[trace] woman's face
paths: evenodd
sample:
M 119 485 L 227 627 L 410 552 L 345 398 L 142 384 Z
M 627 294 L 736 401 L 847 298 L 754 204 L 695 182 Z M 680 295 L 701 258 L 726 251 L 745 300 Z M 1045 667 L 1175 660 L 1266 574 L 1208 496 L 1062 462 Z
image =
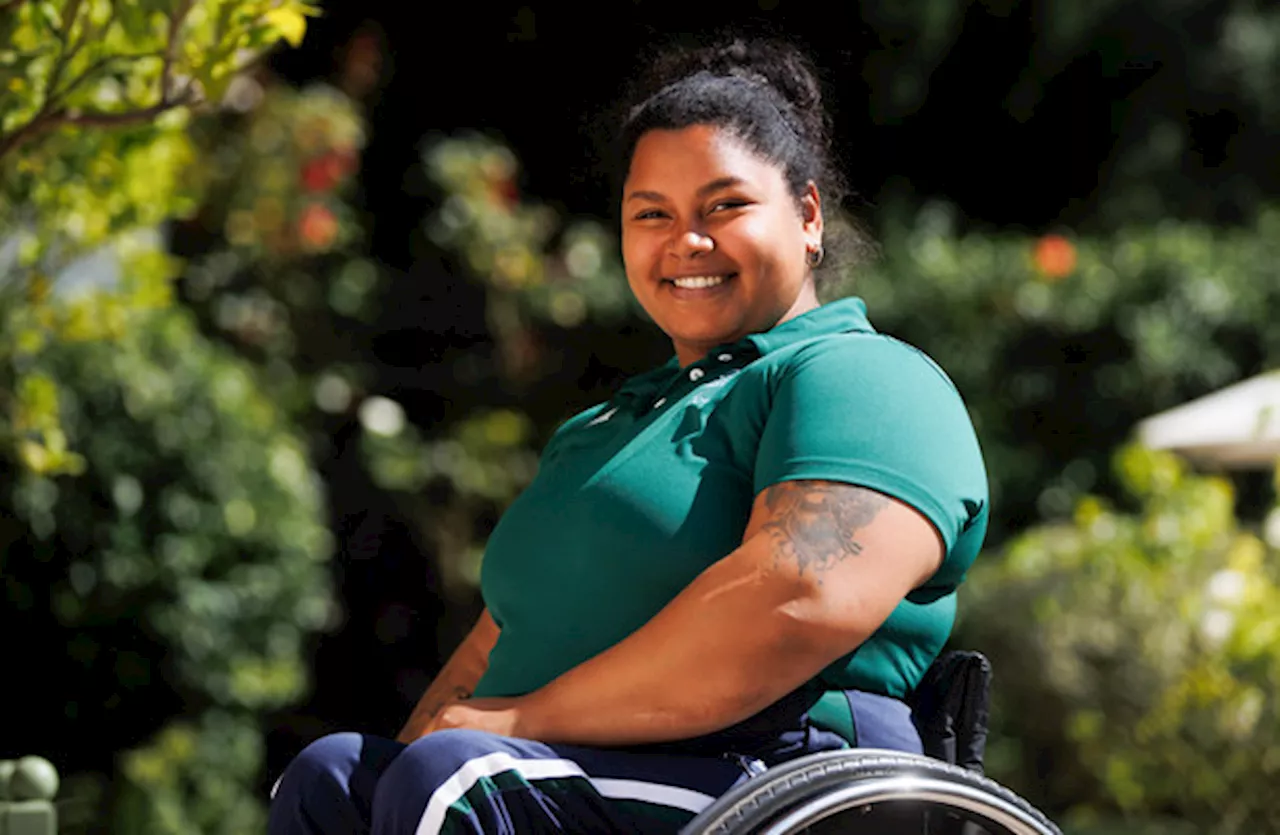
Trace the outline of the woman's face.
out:
M 812 183 L 797 205 L 780 168 L 749 150 L 740 142 L 714 126 L 696 125 L 677 130 L 652 130 L 637 142 L 624 188 L 622 211 L 622 250 L 628 281 L 640 304 L 672 340 L 681 366 L 698 360 L 714 347 L 769 328 L 819 305 L 806 252 L 821 243 L 822 221 L 818 192 Z

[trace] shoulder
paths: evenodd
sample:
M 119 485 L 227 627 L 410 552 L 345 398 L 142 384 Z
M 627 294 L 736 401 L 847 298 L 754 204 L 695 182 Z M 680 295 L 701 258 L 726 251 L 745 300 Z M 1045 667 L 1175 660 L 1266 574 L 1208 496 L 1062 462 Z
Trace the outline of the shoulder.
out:
M 930 398 L 961 402 L 960 393 L 941 365 L 919 348 L 892 336 L 871 332 L 854 332 L 824 335 L 797 343 L 763 358 L 763 371 L 774 388 L 808 381 L 821 386 L 828 395 L 838 396 L 842 392 L 865 395 L 876 393 L 901 399 Z
M 951 379 L 937 362 L 915 347 L 893 337 L 875 333 L 839 333 L 806 340 L 769 355 L 763 373 L 768 380 L 770 420 L 782 420 L 789 428 L 789 434 L 823 440 L 832 447 L 904 447 L 919 450 L 940 445 L 977 447 L 977 441 L 967 407 Z

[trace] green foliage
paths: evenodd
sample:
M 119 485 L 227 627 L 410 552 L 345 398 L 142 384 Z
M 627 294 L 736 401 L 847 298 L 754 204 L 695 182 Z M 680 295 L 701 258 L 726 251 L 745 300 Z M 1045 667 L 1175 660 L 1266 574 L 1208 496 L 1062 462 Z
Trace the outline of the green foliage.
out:
M 185 131 L 191 105 L 220 102 L 230 83 L 266 49 L 282 38 L 297 43 L 313 8 L 300 0 L 278 3 L 271 0 L 181 0 L 119 3 L 108 0 L 18 0 L 0 22 L 0 83 L 6 94 L 0 100 L 0 219 L 0 226 L 24 228 L 26 263 L 41 263 L 41 257 L 60 259 L 86 250 L 129 228 L 150 226 L 194 209 L 199 178 L 191 176 L 193 153 Z
M 1239 84 L 1245 95 L 1259 108 L 1268 124 L 1273 126 L 1280 123 L 1280 107 L 1273 92 L 1280 77 L 1280 9 L 1255 6 L 1250 3 L 1235 3 L 1223 18 L 1219 32 L 1220 44 L 1219 53 L 1209 67 L 1218 75 Z
M 208 331 L 254 361 L 300 424 L 321 427 L 330 416 L 357 418 L 362 428 L 360 447 L 374 485 L 392 492 L 403 513 L 417 523 L 424 541 L 433 545 L 448 592 L 459 597 L 473 593 L 483 546 L 478 521 L 495 517 L 533 477 L 539 432 L 528 416 L 513 408 L 483 408 L 443 427 L 414 427 L 397 401 L 375 392 L 377 370 L 342 336 L 374 321 L 379 293 L 393 278 L 363 253 L 362 231 L 346 199 L 364 137 L 363 122 L 354 102 L 329 87 L 314 87 L 298 92 L 270 87 L 248 96 L 244 115 L 201 128 L 198 144 L 213 162 L 206 199 L 193 223 L 214 238 L 185 274 L 181 291 Z M 519 167 L 511 151 L 493 140 L 472 136 L 437 141 L 425 151 L 422 172 L 440 207 L 424 222 L 425 232 L 450 263 L 483 287 L 486 318 L 498 355 L 500 386 L 530 387 L 554 368 L 554 359 L 538 349 L 544 332 L 618 320 L 634 310 L 612 234 L 597 220 L 562 221 L 551 208 L 519 196 Z M 308 240 L 305 217 L 320 210 L 329 218 L 323 238 Z
M 247 78 L 238 92 L 250 109 L 244 121 L 227 129 L 203 131 L 202 141 L 213 170 L 208 176 L 210 192 L 200 212 L 203 222 L 219 228 L 230 252 L 260 267 L 257 277 L 267 280 L 282 278 L 280 267 L 287 260 L 334 251 L 354 241 L 359 232 L 349 205 L 343 199 L 358 168 L 358 156 L 365 142 L 363 119 L 354 102 L 336 89 L 317 84 L 298 92 L 283 86 L 262 87 Z
M 254 722 L 243 715 L 221 711 L 208 711 L 193 721 L 177 720 L 168 724 L 145 745 L 127 752 L 121 760 L 126 782 L 115 810 L 113 831 L 181 835 L 192 833 L 227 835 L 265 831 L 266 819 L 265 808 L 246 790 L 254 787 L 263 762 L 262 737 Z
M 1125 227 L 1106 237 L 1029 236 L 1013 233 L 955 232 L 955 217 L 946 205 L 930 204 L 906 223 L 890 222 L 883 234 L 884 254 L 881 262 L 846 278 L 835 290 L 865 297 L 877 327 L 917 345 L 939 361 L 965 396 L 982 442 L 992 483 L 997 537 L 1043 516 L 1064 518 L 1082 493 L 1107 487 L 1108 454 L 1146 416 L 1280 363 L 1280 338 L 1271 313 L 1280 303 L 1280 286 L 1271 274 L 1280 257 L 1280 209 L 1264 210 L 1252 227 L 1219 230 L 1193 223 L 1164 222 L 1150 227 Z
M 518 190 L 519 165 L 510 148 L 481 136 L 449 138 L 432 145 L 424 156 L 424 173 L 441 194 L 439 208 L 426 222 L 427 235 L 438 245 L 458 253 L 463 267 L 486 288 L 487 320 L 501 351 L 505 373 L 514 380 L 529 380 L 542 372 L 530 336 L 539 327 L 576 328 L 589 320 L 610 321 L 638 309 L 627 287 L 614 235 L 596 220 L 561 221 L 552 208 L 521 197 Z
M 69 776 L 69 818 L 117 832 L 230 833 L 262 829 L 260 714 L 297 700 L 308 685 L 303 643 L 335 617 L 325 562 L 331 549 L 320 485 L 289 411 L 268 394 L 256 369 L 207 342 L 188 313 L 168 307 L 180 262 L 166 251 L 160 230 L 171 220 L 192 215 L 205 197 L 207 159 L 193 128 L 214 105 L 238 106 L 247 80 L 241 73 L 281 39 L 297 44 L 313 8 L 300 0 L 9 0 L 0 16 L 0 309 L 0 458 L 18 465 L 0 467 L 0 589 L 5 633 L 43 636 L 15 647 L 19 668 L 41 669 L 44 687 L 20 694 L 29 739 L 43 750 L 95 768 L 104 752 L 122 751 L 110 790 L 86 773 Z M 51 657 L 40 656 L 51 640 L 57 648 Z
M 347 334 L 374 318 L 379 291 L 388 285 L 388 277 L 377 263 L 361 255 L 363 233 L 349 198 L 365 138 L 364 120 L 355 101 L 333 88 L 316 84 L 301 91 L 246 79 L 237 92 L 244 112 L 200 127 L 197 143 L 209 163 L 207 196 L 196 218 L 183 230 L 202 237 L 200 251 L 192 256 L 181 285 L 181 299 L 198 314 L 205 332 L 255 361 L 282 403 L 304 424 L 314 423 L 317 412 L 341 413 L 360 401 L 357 390 L 368 373 L 340 334 Z
M 458 486 L 461 491 L 487 500 L 503 502 L 512 500 L 533 475 L 537 459 L 527 446 L 533 441 L 531 421 L 520 412 L 509 410 L 490 410 L 458 424 L 448 436 L 437 440 L 423 441 L 416 427 L 376 423 L 377 417 L 366 417 L 366 432 L 362 440 L 372 464 L 375 481 L 385 488 L 418 492 L 422 490 L 434 479 L 442 479 Z M 392 402 L 381 398 L 370 398 L 367 405 L 384 408 Z
M 1082 827 L 1117 814 L 1132 819 L 1164 815 L 1192 823 L 1202 832 L 1275 831 L 1280 825 L 1280 805 L 1271 789 L 1280 774 L 1280 592 L 1277 582 L 1280 549 L 1236 525 L 1231 486 L 1221 479 L 1192 475 L 1170 454 L 1128 446 L 1116 458 L 1117 471 L 1140 508 L 1128 514 L 1093 496 L 1079 501 L 1073 521 L 1034 529 L 1014 540 L 1001 561 L 986 561 L 972 573 L 962 607 L 961 639 L 988 652 L 998 673 L 995 740 L 989 761 L 993 775 L 1055 809 L 1068 809 Z
M 109 737 L 97 728 L 79 728 L 83 707 L 106 692 L 165 703 L 157 687 L 180 695 L 190 726 L 176 724 L 148 746 L 125 756 L 124 775 L 155 804 L 156 826 L 126 831 L 218 832 L 247 831 L 223 827 L 224 815 L 255 814 L 254 792 L 261 762 L 255 714 L 295 701 L 307 686 L 303 641 L 334 618 L 325 563 L 331 548 L 319 481 L 285 414 L 256 383 L 253 370 L 207 342 L 181 311 L 162 311 L 140 320 L 120 339 L 100 344 L 60 342 L 43 353 L 46 370 L 61 383 L 61 418 L 69 443 L 81 451 L 86 469 L 76 478 L 24 471 L 13 486 L 14 512 L 34 550 L 10 548 L 2 563 L 14 616 L 33 618 L 50 611 L 80 669 L 67 691 L 45 696 L 68 704 L 62 729 L 50 729 L 51 740 L 70 732 Z M 229 736 L 202 737 L 209 722 L 233 726 Z M 153 644 L 158 640 L 167 650 L 162 681 Z M 192 825 L 162 824 L 175 813 L 195 815 Z M 210 768 L 223 756 L 234 759 L 226 771 Z
M 0 18 L 0 230 L 0 367 L 0 393 L 19 388 L 27 367 L 50 340 L 111 338 L 123 332 L 129 311 L 166 305 L 178 263 L 164 255 L 155 237 L 135 234 L 196 209 L 202 183 L 188 129 L 192 108 L 219 103 L 239 72 L 282 38 L 297 43 L 314 8 L 301 0 L 152 0 L 124 3 L 107 0 L 10 0 Z M 75 455 L 61 446 L 53 413 L 42 413 L 16 436 L 7 429 L 16 403 L 0 397 L 0 435 L 10 442 L 0 452 L 41 473 L 75 472 L 80 465 Z M 103 247 L 116 250 L 123 276 L 113 287 L 97 287 L 66 298 L 58 285 L 76 260 Z M 14 443 L 26 444 L 17 455 Z
M 526 414 L 504 408 L 471 414 L 443 437 L 425 438 L 416 427 L 378 419 L 375 414 L 363 413 L 365 429 L 360 445 L 376 485 L 400 494 L 413 517 L 423 520 L 424 533 L 435 547 L 446 588 L 455 596 L 477 587 L 485 540 L 476 536 L 476 519 L 496 518 L 531 480 L 537 469 L 534 428 Z M 399 408 L 383 398 L 371 398 L 365 403 L 378 409 Z

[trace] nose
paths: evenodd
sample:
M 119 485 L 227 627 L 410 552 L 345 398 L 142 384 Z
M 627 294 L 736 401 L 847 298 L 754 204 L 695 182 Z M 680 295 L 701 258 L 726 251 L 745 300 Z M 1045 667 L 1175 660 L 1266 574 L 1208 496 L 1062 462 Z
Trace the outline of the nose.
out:
M 715 248 L 715 244 L 712 238 L 698 229 L 688 228 L 675 234 L 669 248 L 669 253 L 679 258 L 693 258 L 712 252 Z

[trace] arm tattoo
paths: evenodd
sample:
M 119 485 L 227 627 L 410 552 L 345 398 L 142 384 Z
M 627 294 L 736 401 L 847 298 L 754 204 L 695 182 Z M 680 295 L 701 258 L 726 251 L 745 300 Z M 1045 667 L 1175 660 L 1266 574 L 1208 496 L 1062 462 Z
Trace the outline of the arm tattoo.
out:
M 810 566 L 816 574 L 830 569 L 847 558 L 862 553 L 863 547 L 856 537 L 857 531 L 867 526 L 889 503 L 888 498 L 868 489 L 822 481 L 787 481 L 770 486 L 765 492 L 765 505 L 772 513 L 771 519 L 762 526 L 773 537 L 775 560 L 780 563 L 785 557 L 795 559 L 800 575 Z

